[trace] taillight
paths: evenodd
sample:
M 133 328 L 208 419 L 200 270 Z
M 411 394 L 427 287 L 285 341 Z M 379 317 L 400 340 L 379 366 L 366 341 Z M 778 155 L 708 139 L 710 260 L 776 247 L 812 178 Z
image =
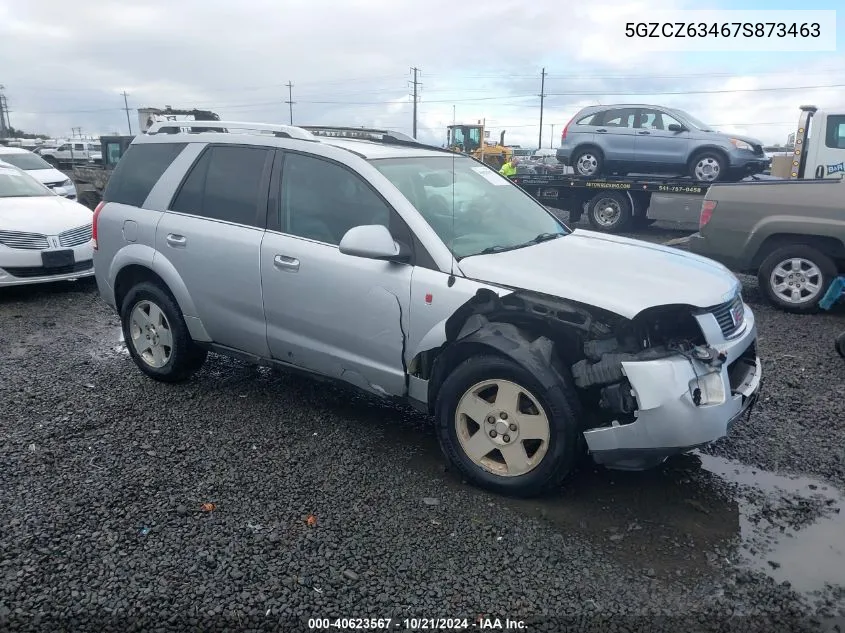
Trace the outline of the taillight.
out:
M 106 202 L 101 200 L 95 208 L 93 215 L 92 222 L 92 231 L 93 249 L 96 250 L 98 249 L 97 237 L 98 233 L 98 222 L 99 216 Z
M 699 230 L 703 229 L 707 223 L 708 224 L 711 219 L 713 211 L 717 205 L 716 201 L 709 200 L 705 200 L 702 204 L 702 208 L 700 216 L 699 225 Z
M 565 140 L 568 130 L 569 126 L 571 125 L 574 120 L 574 116 L 564 127 L 561 136 L 561 141 L 562 145 Z

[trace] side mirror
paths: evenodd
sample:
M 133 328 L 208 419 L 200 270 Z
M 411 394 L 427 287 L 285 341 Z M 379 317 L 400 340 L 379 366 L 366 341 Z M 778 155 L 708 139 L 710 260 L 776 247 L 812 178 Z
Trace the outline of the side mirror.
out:
M 667 129 L 670 131 L 675 132 L 681 132 L 686 131 L 685 127 L 681 125 L 672 123 L 674 124 L 669 124 Z
M 352 228 L 344 235 L 339 244 L 339 250 L 342 254 L 370 259 L 397 262 L 408 262 L 410 254 L 407 247 L 395 241 L 387 227 L 380 225 L 363 225 Z

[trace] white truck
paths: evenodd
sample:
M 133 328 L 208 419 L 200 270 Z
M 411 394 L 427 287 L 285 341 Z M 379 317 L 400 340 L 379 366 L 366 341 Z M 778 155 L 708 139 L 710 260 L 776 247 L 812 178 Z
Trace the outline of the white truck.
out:
M 60 144 L 57 148 L 51 149 L 44 149 L 40 153 L 43 159 L 54 166 L 60 166 L 91 163 L 99 165 L 102 161 L 101 146 L 98 141 L 86 140 L 74 140 Z

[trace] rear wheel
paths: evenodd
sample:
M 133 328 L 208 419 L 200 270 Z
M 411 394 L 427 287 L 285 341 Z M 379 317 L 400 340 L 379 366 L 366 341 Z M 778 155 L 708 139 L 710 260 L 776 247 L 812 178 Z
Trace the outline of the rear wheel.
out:
M 839 334 L 835 341 L 835 348 L 838 353 L 841 357 L 845 358 L 845 330 L 840 334 Z
M 121 317 L 123 333 L 129 353 L 140 370 L 151 378 L 164 382 L 180 382 L 186 380 L 200 368 L 206 359 L 207 352 L 197 346 L 191 338 L 178 305 L 170 295 L 158 285 L 150 282 L 141 282 L 128 292 L 122 304 Z
M 768 255 L 761 264 L 758 273 L 758 283 L 763 293 L 772 304 L 786 311 L 796 313 L 814 313 L 820 310 L 819 302 L 837 273 L 837 268 L 833 260 L 812 246 L 801 244 L 796 244 L 779 248 Z
M 576 175 L 586 177 L 595 177 L 601 174 L 603 167 L 603 158 L 600 152 L 592 146 L 578 150 L 572 157 L 572 165 Z
M 512 361 L 498 356 L 481 355 L 468 359 L 453 370 L 441 387 L 436 406 L 436 420 L 440 444 L 449 461 L 469 480 L 480 487 L 499 493 L 521 496 L 534 496 L 561 483 L 575 465 L 579 446 L 577 440 L 577 399 L 568 383 L 546 389 L 529 371 Z
M 617 192 L 603 192 L 593 197 L 587 204 L 587 216 L 591 225 L 595 230 L 608 233 L 616 233 L 624 230 L 630 225 L 632 217 L 632 208 L 630 200 L 627 195 Z

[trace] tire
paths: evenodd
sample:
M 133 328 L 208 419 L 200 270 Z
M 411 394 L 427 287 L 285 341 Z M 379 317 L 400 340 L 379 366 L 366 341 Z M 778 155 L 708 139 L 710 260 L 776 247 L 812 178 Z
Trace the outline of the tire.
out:
M 120 313 L 124 338 L 129 352 L 134 362 L 143 373 L 158 381 L 172 383 L 185 381 L 201 368 L 207 356 L 207 352 L 196 345 L 191 338 L 180 309 L 170 294 L 155 283 L 142 282 L 129 290 L 122 304 Z M 162 338 L 162 332 L 169 331 L 172 344 L 168 355 L 165 347 L 161 357 L 146 360 L 138 350 L 145 351 L 141 345 L 144 340 L 144 333 L 133 326 L 133 312 L 136 308 L 141 309 L 145 307 L 151 310 L 158 309 L 165 320 L 156 319 L 157 327 L 153 335 Z M 163 364 L 157 365 L 151 363 L 155 360 L 164 360 Z
M 570 383 L 564 382 L 546 390 L 530 372 L 509 359 L 492 355 L 478 355 L 459 364 L 445 380 L 439 392 L 435 409 L 435 419 L 440 446 L 449 461 L 467 480 L 484 489 L 497 493 L 520 497 L 536 496 L 561 484 L 576 464 L 581 445 L 578 441 L 578 400 Z M 509 433 L 519 433 L 520 429 L 512 431 L 511 423 L 497 417 L 493 426 L 486 418 L 478 421 L 457 413 L 464 397 L 490 381 L 518 390 L 527 397 L 517 396 L 517 402 L 532 403 L 540 414 L 532 428 L 547 431 L 547 440 L 510 438 Z M 496 453 L 499 446 L 512 449 L 521 446 L 528 460 L 538 460 L 524 471 L 513 470 L 503 461 L 505 453 Z M 461 438 L 467 443 L 482 432 L 480 450 L 490 449 L 476 460 L 468 455 Z M 494 400 L 500 391 L 493 386 L 494 404 L 484 403 L 477 417 L 483 417 L 487 406 L 498 413 Z M 518 424 L 534 417 L 523 412 L 517 419 L 512 414 L 509 418 Z M 540 435 L 523 426 L 521 431 L 526 435 Z M 490 430 L 498 431 L 496 441 L 489 437 Z M 483 387 L 479 393 L 487 395 Z M 507 403 L 500 408 L 509 409 Z
M 604 160 L 600 151 L 593 147 L 585 147 L 578 150 L 573 154 L 571 164 L 576 176 L 591 177 L 596 177 L 601 175 L 604 165 Z
M 723 181 L 727 179 L 727 162 L 725 158 L 721 153 L 714 151 L 705 151 L 695 155 L 690 161 L 689 166 L 689 174 L 696 182 L 713 183 Z
M 843 358 L 845 358 L 845 331 L 841 332 L 835 340 L 835 348 L 838 354 Z
M 600 193 L 593 197 L 587 204 L 587 217 L 592 227 L 598 231 L 608 233 L 617 233 L 623 231 L 630 226 L 632 219 L 632 207 L 629 197 L 623 193 L 609 191 Z
M 833 260 L 812 246 L 801 244 L 796 244 L 776 249 L 765 258 L 759 268 L 757 277 L 760 289 L 768 301 L 773 305 L 787 312 L 808 314 L 820 312 L 819 302 L 837 274 L 837 267 Z M 800 277 L 794 280 L 802 296 L 800 301 L 789 300 L 781 293 L 789 290 L 789 285 L 780 291 L 775 287 L 779 278 L 785 283 L 791 283 L 786 274 L 800 274 Z M 798 260 L 800 271 L 790 271 L 790 260 Z M 814 282 L 814 287 L 807 285 Z M 779 274 L 775 275 L 776 270 Z

